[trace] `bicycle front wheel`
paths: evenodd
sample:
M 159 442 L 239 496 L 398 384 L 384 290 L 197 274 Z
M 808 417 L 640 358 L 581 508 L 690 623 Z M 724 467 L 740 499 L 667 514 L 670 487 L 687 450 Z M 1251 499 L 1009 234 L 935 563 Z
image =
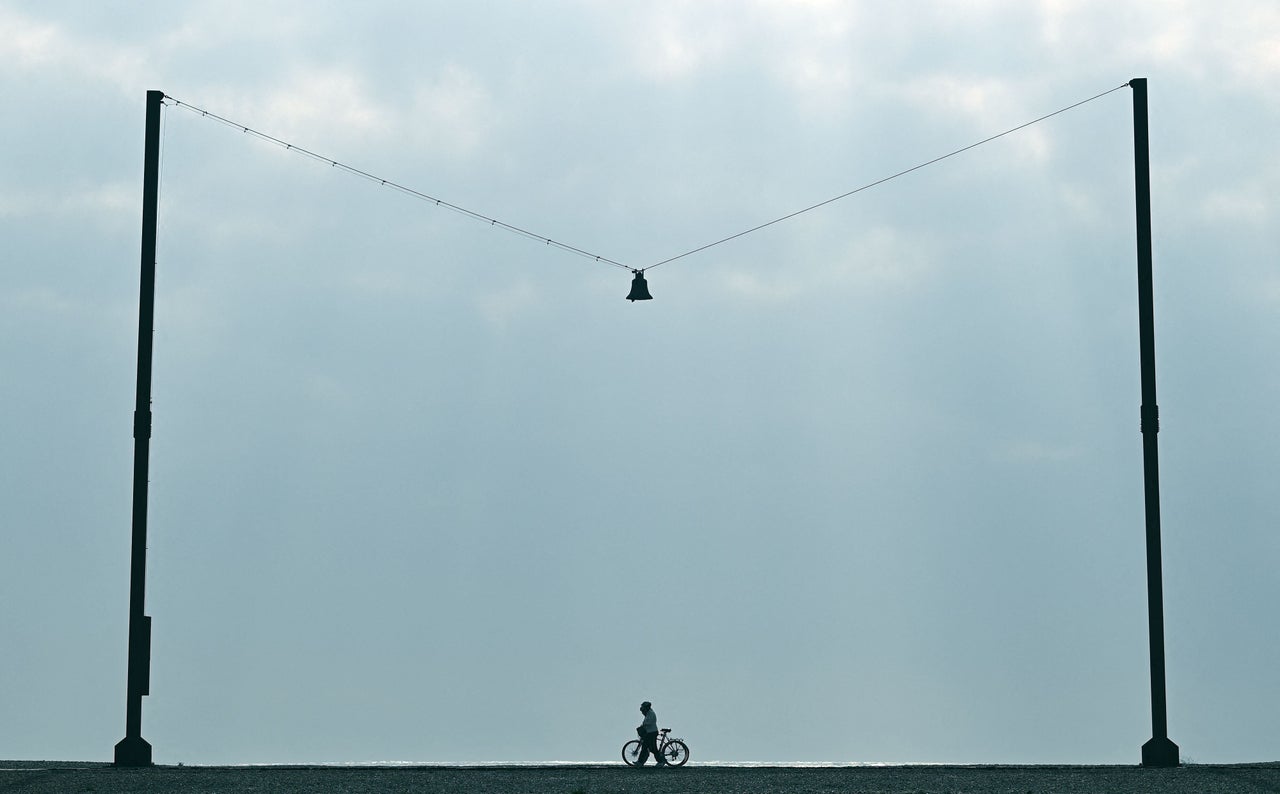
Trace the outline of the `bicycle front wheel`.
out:
M 629 766 L 638 766 L 640 755 L 642 748 L 642 743 L 638 740 L 630 740 L 623 745 L 622 752 L 622 757 L 625 763 Z
M 663 746 L 662 753 L 667 764 L 673 766 L 682 766 L 688 761 L 690 753 L 686 744 L 680 740 L 672 740 Z

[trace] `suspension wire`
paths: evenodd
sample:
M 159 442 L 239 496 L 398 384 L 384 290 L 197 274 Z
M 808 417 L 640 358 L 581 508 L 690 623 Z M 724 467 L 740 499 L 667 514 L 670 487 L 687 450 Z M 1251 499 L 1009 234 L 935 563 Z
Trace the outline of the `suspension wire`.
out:
M 1121 85 L 977 142 L 878 180 L 767 222 L 685 252 L 648 266 L 642 270 L 650 270 L 657 267 L 709 249 L 798 216 L 937 163 L 1008 135 L 1098 99 L 1109 94 L 1129 86 L 1128 82 Z
M 446 201 L 314 152 L 213 113 L 167 95 L 166 99 L 173 104 L 251 135 L 344 171 L 413 197 L 453 211 L 468 217 L 542 243 L 601 263 L 628 270 L 635 270 L 626 264 L 544 236 L 520 227 Z
M 298 146 L 167 95 L 168 102 L 266 141 L 376 183 L 465 216 L 562 250 L 605 264 L 639 273 L 673 262 L 783 222 L 953 157 L 1094 101 L 1130 85 L 1126 83 L 948 153 L 843 193 L 734 234 L 703 245 L 643 268 L 634 268 L 621 262 L 545 236 L 452 203 Z

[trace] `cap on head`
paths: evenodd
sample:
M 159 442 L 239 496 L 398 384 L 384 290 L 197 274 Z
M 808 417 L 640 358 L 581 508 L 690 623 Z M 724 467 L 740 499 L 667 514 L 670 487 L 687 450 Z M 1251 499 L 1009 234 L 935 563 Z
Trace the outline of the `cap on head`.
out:
M 652 706 L 651 702 L 647 701 L 643 701 L 641 705 L 641 708 L 648 708 Z

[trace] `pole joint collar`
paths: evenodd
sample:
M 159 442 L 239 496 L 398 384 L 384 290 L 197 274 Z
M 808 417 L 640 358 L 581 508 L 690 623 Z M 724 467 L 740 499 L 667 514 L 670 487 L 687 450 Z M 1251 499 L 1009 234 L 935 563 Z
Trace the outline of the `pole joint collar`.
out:
M 1141 405 L 1141 432 L 1145 433 L 1149 432 L 1154 433 L 1159 433 L 1159 412 L 1158 405 L 1149 405 Z

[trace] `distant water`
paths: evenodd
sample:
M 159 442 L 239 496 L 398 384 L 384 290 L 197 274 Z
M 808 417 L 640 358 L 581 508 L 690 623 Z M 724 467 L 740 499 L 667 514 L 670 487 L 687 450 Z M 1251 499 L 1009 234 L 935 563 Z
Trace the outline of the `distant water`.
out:
M 214 766 L 232 768 L 364 768 L 375 767 L 398 768 L 450 768 L 459 769 L 482 768 L 543 768 L 566 767 L 601 767 L 624 766 L 620 760 L 568 761 L 559 760 L 533 762 L 529 761 L 511 762 L 478 761 L 472 762 L 410 761 L 285 762 L 236 764 L 188 764 L 187 766 Z M 918 767 L 940 766 L 957 767 L 975 767 L 992 766 L 992 764 L 960 764 L 933 762 L 818 762 L 742 761 L 720 761 L 716 760 L 700 761 L 691 759 L 686 766 L 726 768 L 833 769 L 842 768 L 888 768 L 905 766 Z

